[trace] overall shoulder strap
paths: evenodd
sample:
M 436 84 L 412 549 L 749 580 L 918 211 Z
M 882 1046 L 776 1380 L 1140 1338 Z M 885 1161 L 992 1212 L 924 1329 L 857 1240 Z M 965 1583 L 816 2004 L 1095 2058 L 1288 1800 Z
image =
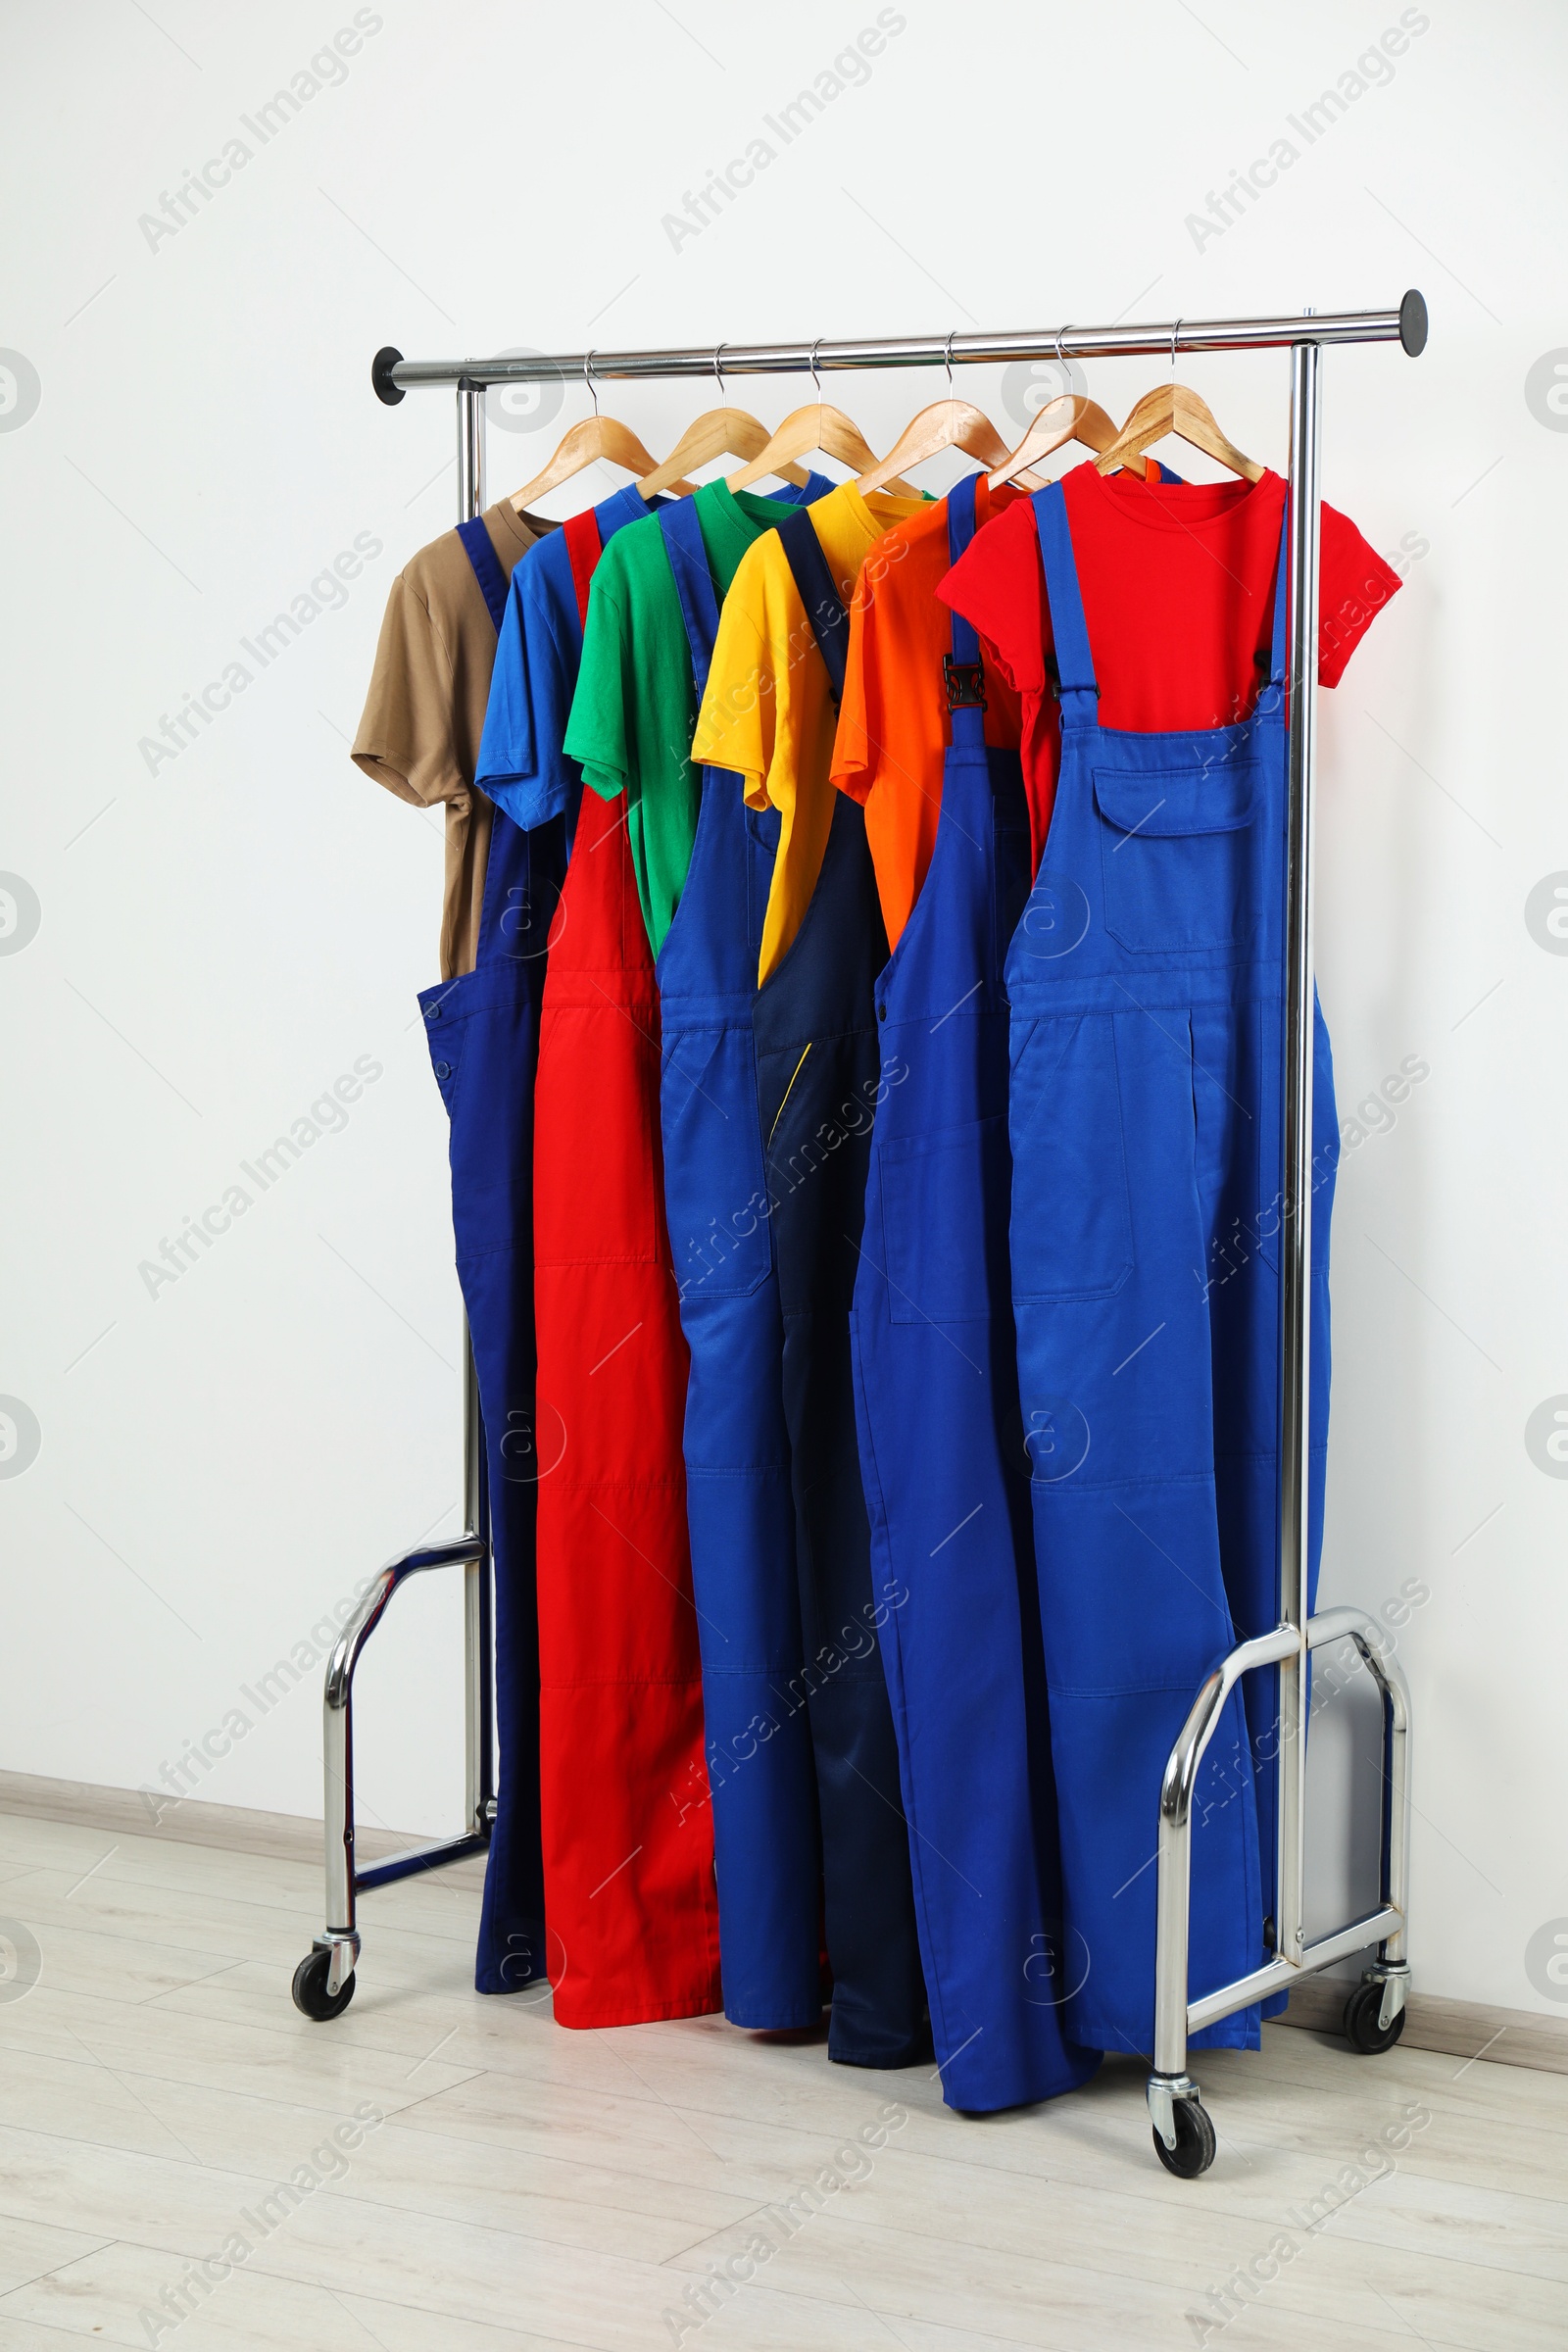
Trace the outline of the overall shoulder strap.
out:
M 1098 724 L 1098 689 L 1087 632 L 1062 485 L 1058 480 L 1033 495 L 1032 502 L 1046 578 L 1063 720 Z
M 956 610 L 950 610 L 951 651 L 943 657 L 943 676 L 953 746 L 983 749 L 986 701 L 979 638 L 971 623 Z M 977 475 L 969 475 L 955 485 L 947 500 L 947 526 L 950 568 L 958 562 L 974 538 Z
M 562 527 L 570 564 L 579 623 L 583 624 L 586 618 L 590 581 L 603 548 L 598 517 L 592 508 L 568 518 Z
M 679 599 L 688 640 L 699 706 L 705 693 L 718 623 L 718 601 L 694 498 L 687 497 L 658 509 L 658 519 Z
M 499 637 L 505 616 L 509 581 L 481 517 L 472 517 L 457 524 L 456 528 Z
M 807 510 L 802 511 L 775 527 L 828 675 L 836 707 L 840 703 L 845 679 L 849 631 L 849 615 Z
M 1283 695 L 1286 677 L 1291 497 L 1288 489 L 1285 501 L 1276 577 L 1268 685 L 1277 689 Z

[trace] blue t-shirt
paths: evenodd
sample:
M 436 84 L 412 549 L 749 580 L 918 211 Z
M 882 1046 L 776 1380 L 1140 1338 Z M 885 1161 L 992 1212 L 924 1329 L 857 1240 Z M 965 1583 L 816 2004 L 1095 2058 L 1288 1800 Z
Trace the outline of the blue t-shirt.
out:
M 498 644 L 476 771 L 476 783 L 516 825 L 532 829 L 564 813 L 568 839 L 574 830 L 582 780 L 580 764 L 564 753 L 563 744 L 581 659 L 582 629 L 565 532 L 557 528 L 536 544 L 514 567 Z M 649 516 L 655 509 L 629 484 L 594 508 L 602 548 L 622 526 Z

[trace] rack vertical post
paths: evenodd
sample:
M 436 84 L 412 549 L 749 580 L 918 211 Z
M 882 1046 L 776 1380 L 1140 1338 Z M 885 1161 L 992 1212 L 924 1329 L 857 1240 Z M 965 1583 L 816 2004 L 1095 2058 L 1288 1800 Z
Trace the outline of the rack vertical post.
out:
M 293 1975 L 293 1999 L 304 2014 L 320 2023 L 340 2014 L 353 1995 L 361 1939 L 357 1924 L 357 1894 L 486 1850 L 496 1815 L 494 1706 L 493 1568 L 485 1442 L 471 1334 L 466 1310 L 461 1307 L 462 1535 L 456 1543 L 416 1548 L 378 1571 L 341 1634 L 328 1662 L 323 1692 L 323 1815 L 326 1926 Z M 364 1869 L 357 1867 L 352 1686 L 360 1653 L 401 1585 L 414 1574 L 459 1565 L 464 1571 L 465 1828 L 457 1837 L 414 1848 Z M 483 512 L 484 386 L 461 374 L 456 385 L 458 520 L 467 521 Z

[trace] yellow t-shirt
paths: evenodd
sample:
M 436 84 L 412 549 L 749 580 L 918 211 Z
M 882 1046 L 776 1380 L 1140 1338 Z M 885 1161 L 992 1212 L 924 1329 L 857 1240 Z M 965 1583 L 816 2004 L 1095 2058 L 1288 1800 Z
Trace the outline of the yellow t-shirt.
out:
M 692 760 L 741 774 L 749 806 L 780 809 L 781 831 L 761 941 L 759 980 L 764 982 L 793 943 L 815 886 L 831 825 L 835 797 L 831 773 L 837 715 L 826 670 L 777 532 L 770 530 L 746 551 L 724 603 L 692 750 Z M 879 537 L 919 511 L 926 501 L 874 493 L 867 499 L 851 480 L 806 510 L 847 606 L 866 556 Z

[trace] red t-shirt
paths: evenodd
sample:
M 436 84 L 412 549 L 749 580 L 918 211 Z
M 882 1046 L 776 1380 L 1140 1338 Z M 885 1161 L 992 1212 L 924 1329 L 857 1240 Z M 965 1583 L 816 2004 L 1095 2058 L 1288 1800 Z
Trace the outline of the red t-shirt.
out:
M 1150 482 L 1128 470 L 1102 477 L 1091 461 L 1065 473 L 1063 486 L 1103 726 L 1137 732 L 1196 731 L 1226 725 L 1248 714 L 1265 675 L 1287 486 L 1272 470 L 1257 480 L 1197 484 Z M 1052 805 L 1059 758 L 1059 712 L 1047 661 L 1053 652 L 1052 624 L 1032 503 L 1021 500 L 982 528 L 937 593 L 971 621 L 1021 697 L 1022 755 L 1034 824 Z M 1319 681 L 1333 687 L 1377 612 L 1400 586 L 1398 577 L 1345 516 L 1326 503 L 1321 508 Z M 1038 867 L 1043 838 L 1032 845 Z

